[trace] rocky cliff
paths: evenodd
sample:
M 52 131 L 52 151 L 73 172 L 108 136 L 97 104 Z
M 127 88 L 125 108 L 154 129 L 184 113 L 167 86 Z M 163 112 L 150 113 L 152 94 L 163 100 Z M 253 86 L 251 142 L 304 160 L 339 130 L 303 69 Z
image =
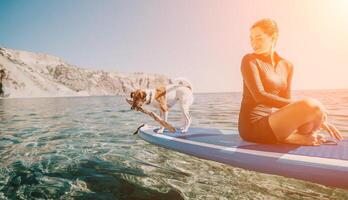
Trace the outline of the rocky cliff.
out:
M 10 98 L 33 97 L 47 97 L 70 96 L 89 96 L 110 95 L 127 94 L 131 89 L 138 88 L 152 88 L 172 81 L 163 75 L 154 74 L 134 73 L 129 74 L 114 72 L 108 72 L 101 70 L 90 70 L 81 68 L 68 63 L 60 58 L 46 54 L 15 50 L 4 48 L 0 48 L 0 70 L 3 69 L 5 73 L 1 81 L 2 82 L 3 96 Z

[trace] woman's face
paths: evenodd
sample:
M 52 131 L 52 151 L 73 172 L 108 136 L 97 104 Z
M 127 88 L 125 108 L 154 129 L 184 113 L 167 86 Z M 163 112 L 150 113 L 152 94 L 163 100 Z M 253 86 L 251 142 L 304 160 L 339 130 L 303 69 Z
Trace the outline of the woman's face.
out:
M 275 43 L 275 38 L 265 33 L 261 28 L 257 27 L 250 29 L 250 39 L 251 45 L 254 50 L 255 53 L 260 54 L 265 53 L 269 53 L 273 44 L 274 41 Z

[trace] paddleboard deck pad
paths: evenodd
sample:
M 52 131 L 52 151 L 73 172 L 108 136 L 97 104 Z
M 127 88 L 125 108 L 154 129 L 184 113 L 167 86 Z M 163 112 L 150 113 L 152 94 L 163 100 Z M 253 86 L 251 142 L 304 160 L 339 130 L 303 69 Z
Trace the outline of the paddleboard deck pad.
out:
M 283 144 L 279 145 L 259 144 L 243 141 L 240 137 L 238 131 L 230 130 L 222 130 L 210 128 L 191 128 L 185 133 L 178 132 L 172 133 L 165 130 L 163 134 L 156 133 L 157 128 L 146 125 L 138 130 L 139 136 L 146 141 L 159 146 L 201 158 L 218 162 L 241 168 L 269 174 L 274 174 L 299 179 L 330 186 L 348 189 L 348 140 L 345 139 L 336 145 L 305 146 L 289 145 Z

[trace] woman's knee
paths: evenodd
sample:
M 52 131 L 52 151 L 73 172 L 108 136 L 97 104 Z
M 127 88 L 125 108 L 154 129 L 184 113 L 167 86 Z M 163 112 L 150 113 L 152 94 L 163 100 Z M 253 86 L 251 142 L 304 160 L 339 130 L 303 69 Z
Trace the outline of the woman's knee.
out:
M 320 117 L 324 114 L 325 110 L 325 108 L 322 103 L 317 100 L 313 98 L 305 98 L 299 101 L 298 102 L 303 110 L 301 110 L 307 114 L 311 115 L 316 118 L 319 117 Z

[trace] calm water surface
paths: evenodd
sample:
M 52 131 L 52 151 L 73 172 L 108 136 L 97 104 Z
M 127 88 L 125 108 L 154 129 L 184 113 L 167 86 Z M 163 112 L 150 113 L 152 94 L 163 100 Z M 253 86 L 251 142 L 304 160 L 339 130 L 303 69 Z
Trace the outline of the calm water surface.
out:
M 348 191 L 283 177 L 258 173 L 204 160 L 152 145 L 131 134 L 141 123 L 156 124 L 144 114 L 131 111 L 123 97 L 113 97 L 38 98 L 34 99 L 12 99 L 0 100 L 0 199 L 167 199 L 326 199 L 348 199 Z M 191 108 L 194 126 L 237 130 L 237 122 L 241 97 L 241 93 L 217 93 L 215 94 L 195 94 L 195 104 Z M 330 90 L 326 91 L 295 91 L 294 99 L 310 96 L 317 98 L 326 105 L 330 113 L 329 119 L 347 138 L 348 134 L 348 90 Z M 179 126 L 183 123 L 177 107 L 169 115 L 169 121 Z

